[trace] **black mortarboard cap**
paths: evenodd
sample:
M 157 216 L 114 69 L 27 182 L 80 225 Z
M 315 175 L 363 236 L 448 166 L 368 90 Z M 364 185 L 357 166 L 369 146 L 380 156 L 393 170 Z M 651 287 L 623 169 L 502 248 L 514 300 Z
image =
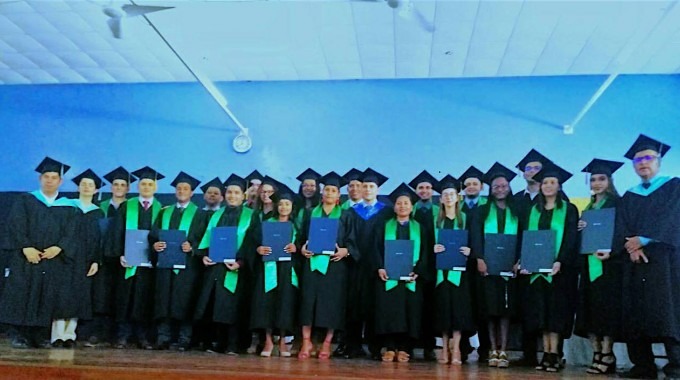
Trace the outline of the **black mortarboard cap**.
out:
M 455 189 L 458 193 L 461 189 L 461 183 L 458 179 L 448 174 L 439 181 L 434 185 L 434 189 L 441 194 L 443 190 L 451 188 Z
M 317 173 L 317 172 L 310 168 L 308 168 L 295 178 L 301 182 L 308 179 L 312 179 L 318 182 L 321 176 L 321 174 Z
M 224 183 L 223 186 L 224 184 L 225 189 L 229 186 L 237 186 L 241 188 L 243 192 L 245 192 L 247 188 L 247 183 L 245 179 L 235 174 L 231 174 Z
M 338 189 L 346 185 L 347 181 L 341 176 L 335 172 L 331 171 L 319 179 L 319 182 L 323 184 L 325 186 L 333 186 L 338 187 Z
M 357 169 L 353 168 L 343 175 L 343 176 L 347 182 L 348 183 L 352 181 L 361 181 L 361 178 L 363 174 L 363 172 Z
M 389 178 L 376 171 L 370 168 L 367 168 L 363 173 L 361 180 L 363 182 L 370 182 L 375 183 L 378 187 L 383 185 L 388 179 Z
M 545 178 L 553 177 L 557 178 L 559 183 L 561 184 L 565 183 L 573 175 L 562 168 L 551 162 L 543 166 L 542 170 L 535 174 L 533 178 L 535 181 L 540 182 Z
M 497 162 L 495 162 L 488 171 L 484 174 L 483 178 L 483 182 L 491 186 L 494 179 L 501 177 L 505 178 L 509 183 L 515 178 L 517 174 L 512 170 Z
M 258 180 L 262 181 L 264 178 L 264 176 L 259 172 L 260 171 L 254 170 L 244 178 L 246 180 L 248 184 L 250 184 L 252 180 Z
M 624 157 L 632 160 L 634 158 L 635 154 L 641 151 L 650 149 L 658 153 L 662 158 L 671 147 L 668 145 L 644 135 L 640 134 L 629 150 L 625 153 Z
M 524 158 L 523 157 L 520 161 L 516 166 L 520 171 L 524 171 L 526 165 L 531 162 L 539 162 L 544 166 L 552 161 L 546 157 L 542 154 L 534 149 L 531 149 Z
M 180 172 L 170 185 L 174 187 L 175 187 L 180 183 L 185 183 L 189 184 L 193 192 L 196 188 L 202 182 L 188 174 L 182 171 L 180 171 Z
M 434 187 L 438 180 L 425 170 L 424 170 L 419 174 L 414 178 L 414 179 L 410 181 L 408 185 L 412 187 L 413 189 L 417 188 L 418 184 L 421 183 L 425 182 L 429 183 Z
M 121 166 L 104 175 L 104 179 L 106 179 L 109 183 L 113 183 L 116 180 L 122 180 L 126 181 L 129 185 L 137 180 L 131 173 Z
M 610 176 L 620 168 L 623 164 L 623 162 L 612 161 L 608 160 L 599 159 L 595 158 L 581 171 L 585 173 L 596 174 L 602 174 Z
M 153 169 L 148 166 L 146 166 L 133 172 L 132 174 L 136 176 L 136 177 L 141 180 L 143 179 L 160 180 L 166 177 L 165 176 Z
M 95 172 L 90 169 L 88 169 L 83 172 L 72 179 L 73 182 L 78 186 L 79 186 L 82 179 L 89 179 L 93 180 L 97 189 L 101 189 L 103 181 L 102 180 Z
M 272 186 L 276 189 L 277 189 L 280 183 L 280 182 L 273 178 L 267 175 L 262 178 L 261 177 L 262 184 L 268 184 Z
M 389 194 L 389 198 L 395 205 L 397 200 L 400 196 L 408 196 L 413 204 L 419 200 L 418 196 L 409 186 L 402 182 L 402 183 Z M 419 182 L 425 182 L 424 180 Z M 436 186 L 436 180 L 435 183 Z
M 462 188 L 465 188 L 465 181 L 470 178 L 476 178 L 481 182 L 483 178 L 484 174 L 483 172 L 474 166 L 470 166 L 459 178 Z
M 274 203 L 278 203 L 280 200 L 285 199 L 292 201 L 290 202 L 295 202 L 297 198 L 297 194 L 286 185 L 280 182 L 278 182 L 275 187 L 276 187 L 276 191 L 271 198 Z
M 70 166 L 64 164 L 49 157 L 45 157 L 35 170 L 37 172 L 41 174 L 48 172 L 55 172 L 60 174 L 60 176 L 66 173 L 70 168 Z
M 203 193 L 206 193 L 210 187 L 215 187 L 220 190 L 221 193 L 225 192 L 224 191 L 224 186 L 220 178 L 216 177 L 211 180 L 200 187 Z

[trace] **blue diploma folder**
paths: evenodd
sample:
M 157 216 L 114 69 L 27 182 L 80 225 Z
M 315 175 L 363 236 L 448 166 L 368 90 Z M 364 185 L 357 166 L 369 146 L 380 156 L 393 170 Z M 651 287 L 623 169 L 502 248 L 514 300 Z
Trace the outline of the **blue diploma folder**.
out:
M 605 208 L 607 209 L 589 210 L 583 212 L 581 219 L 587 222 L 587 227 L 581 231 L 581 254 L 592 254 L 600 250 L 611 250 L 614 232 L 615 218 L 615 208 Z
M 468 245 L 468 230 L 439 229 L 438 243 L 445 246 L 445 251 L 440 253 L 436 254 L 436 269 L 441 270 L 446 270 L 465 271 L 466 267 L 467 257 L 460 253 L 460 248 Z
M 150 249 L 148 239 L 149 230 L 134 230 L 130 229 L 125 231 L 125 243 L 124 254 L 126 262 L 129 266 L 152 267 L 149 257 Z
M 273 261 L 292 261 L 292 256 L 284 251 L 285 246 L 291 243 L 292 238 L 293 226 L 291 222 L 264 222 L 262 225 L 262 245 L 265 246 L 271 247 L 272 251 L 270 254 L 262 257 L 264 262 Z
M 512 271 L 516 260 L 517 235 L 489 233 L 485 234 L 484 253 L 484 259 L 487 266 L 487 273 L 490 275 L 497 275 L 510 277 L 514 276 Z
M 157 268 L 170 269 L 186 269 L 186 258 L 187 254 L 183 252 L 181 246 L 187 239 L 185 232 L 180 230 L 159 230 L 159 241 L 162 241 L 166 243 L 166 247 L 164 251 L 158 253 L 158 257 Z
M 552 230 L 538 230 L 536 231 L 524 231 L 522 238 L 521 263 L 521 267 L 532 273 L 551 273 L 555 257 L 556 232 Z
M 209 252 L 210 259 L 219 263 L 232 263 L 236 261 L 237 247 L 237 227 L 233 226 L 229 227 L 216 227 L 212 229 Z
M 414 242 L 411 240 L 387 240 L 385 243 L 385 257 L 384 255 L 385 269 L 390 280 L 411 280 L 409 275 L 413 270 L 413 256 Z
M 339 219 L 329 218 L 321 218 L 313 217 L 310 222 L 309 233 L 309 239 L 308 250 L 316 254 L 325 254 L 330 255 L 334 253 L 336 249 L 337 235 Z

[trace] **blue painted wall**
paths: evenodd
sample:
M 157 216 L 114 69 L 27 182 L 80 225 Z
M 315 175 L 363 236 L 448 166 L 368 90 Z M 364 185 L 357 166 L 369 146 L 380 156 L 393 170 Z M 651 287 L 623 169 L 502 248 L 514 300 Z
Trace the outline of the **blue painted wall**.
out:
M 670 76 L 620 76 L 570 135 L 563 135 L 561 125 L 571 121 L 605 78 L 597 76 L 380 81 L 219 83 L 220 88 L 230 101 L 230 107 L 252 134 L 254 148 L 246 154 L 235 154 L 230 145 L 238 130 L 197 83 L 165 84 L 0 86 L 0 119 L 3 174 L 0 178 L 0 191 L 34 189 L 37 184 L 33 169 L 46 154 L 74 166 L 67 179 L 89 167 L 101 174 L 121 164 L 133 170 L 149 164 L 170 178 L 161 182 L 160 191 L 171 192 L 170 181 L 180 169 L 206 180 L 218 175 L 224 179 L 231 171 L 243 175 L 256 168 L 296 187 L 295 176 L 308 165 L 321 172 L 335 170 L 341 173 L 352 167 L 374 167 L 391 178 L 381 192 L 386 193 L 403 180 L 407 181 L 425 167 L 438 177 L 448 172 L 457 177 L 471 163 L 485 171 L 496 159 L 511 167 L 533 146 L 570 171 L 577 172 L 595 156 L 619 160 L 640 132 L 667 142 L 674 147 L 662 163 L 665 174 L 680 175 L 680 75 Z M 587 196 L 586 178 L 580 174 L 566 184 L 569 196 Z M 617 175 L 617 185 L 621 190 L 637 183 L 629 162 Z M 512 182 L 515 192 L 525 186 L 521 178 Z M 69 182 L 63 190 L 74 190 L 76 186 Z

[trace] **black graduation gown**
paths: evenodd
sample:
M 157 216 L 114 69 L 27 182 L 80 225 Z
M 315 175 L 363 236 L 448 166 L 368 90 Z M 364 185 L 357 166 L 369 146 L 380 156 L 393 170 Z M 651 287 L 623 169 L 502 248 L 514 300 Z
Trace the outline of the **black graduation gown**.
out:
M 205 268 L 200 287 L 199 294 L 193 319 L 200 320 L 207 320 L 227 324 L 237 324 L 240 320 L 240 311 L 244 295 L 246 291 L 248 270 L 245 260 L 251 250 L 255 249 L 252 245 L 253 240 L 252 235 L 255 225 L 260 222 L 257 214 L 253 212 L 250 226 L 247 230 L 242 244 L 236 255 L 237 261 L 240 265 L 238 282 L 234 294 L 224 287 L 224 281 L 228 269 L 224 263 L 219 263 Z M 227 206 L 216 226 L 238 226 L 239 219 L 244 206 L 234 208 Z M 209 255 L 209 249 L 197 251 L 200 256 Z
M 57 287 L 62 277 L 68 274 L 63 267 L 70 254 L 69 250 L 76 231 L 76 220 L 73 216 L 73 208 L 69 206 L 55 206 L 49 207 L 30 194 L 22 194 L 13 205 L 8 217 L 9 243 L 10 253 L 9 274 L 1 297 L 0 322 L 20 326 L 51 326 L 57 298 Z M 63 251 L 51 260 L 42 260 L 37 264 L 32 264 L 27 261 L 22 251 L 24 247 L 33 247 L 41 251 L 51 246 L 59 246 Z
M 643 339 L 660 340 L 664 338 L 673 338 L 680 341 L 680 267 L 680 179 L 673 178 L 646 197 L 627 191 L 622 198 L 618 208 L 613 253 L 623 256 L 623 289 L 622 308 L 624 336 L 628 339 Z M 642 248 L 649 262 L 645 264 L 636 264 L 631 262 L 624 247 L 626 237 L 641 236 L 656 240 Z
M 435 288 L 436 272 L 434 254 L 432 248 L 436 242 L 434 235 L 434 220 L 437 216 L 433 203 L 429 208 L 423 207 L 418 208 L 413 218 L 420 223 L 423 239 L 428 249 L 422 252 L 429 256 L 425 261 L 424 274 L 420 286 L 422 288 L 423 306 L 421 318 L 422 324 L 421 335 L 425 341 L 420 344 L 427 347 L 434 343 L 434 339 L 428 340 L 436 335 L 441 333 L 433 329 L 433 323 L 435 316 Z
M 301 246 L 299 232 L 296 236 L 296 253 L 292 253 L 292 260 L 277 262 L 277 287 L 265 293 L 265 279 L 264 262 L 261 255 L 256 252 L 257 247 L 262 246 L 262 231 L 261 224 L 256 224 L 252 235 L 253 241 L 251 245 L 254 249 L 247 253 L 251 256 L 247 260 L 253 274 L 253 287 L 250 320 L 250 328 L 254 330 L 265 329 L 274 329 L 278 331 L 292 332 L 297 326 L 297 314 L 299 306 L 299 278 L 297 287 L 292 284 L 292 272 L 294 269 L 297 275 L 300 271 L 302 255 L 300 253 Z
M 359 260 L 360 253 L 356 247 L 356 240 L 352 217 L 349 210 L 343 210 L 339 222 L 337 237 L 337 243 L 339 247 L 347 248 L 350 255 L 337 262 L 330 261 L 325 275 L 311 269 L 311 259 L 303 259 L 301 271 L 301 294 L 299 322 L 302 326 L 309 326 L 332 329 L 344 329 L 346 318 L 348 271 L 349 262 Z M 303 218 L 301 242 L 307 242 L 311 217 L 311 210 L 305 210 Z M 328 217 L 323 210 L 322 217 Z
M 405 333 L 416 340 L 420 336 L 422 325 L 423 293 L 423 284 L 427 281 L 428 255 L 428 241 L 425 237 L 426 231 L 421 227 L 421 238 L 420 257 L 413 270 L 418 276 L 416 280 L 416 291 L 413 292 L 406 288 L 406 282 L 400 280 L 397 286 L 388 291 L 385 287 L 385 282 L 378 277 L 378 269 L 384 269 L 385 242 L 384 237 L 386 223 L 381 223 L 376 230 L 376 235 L 373 261 L 374 265 L 375 297 L 375 331 L 377 335 L 400 333 Z M 411 238 L 408 224 L 403 226 L 398 223 L 396 238 L 400 240 Z
M 204 267 L 201 256 L 195 254 L 198 250 L 198 246 L 207 226 L 206 213 L 199 209 L 194 216 L 187 235 L 187 241 L 192 245 L 192 252 L 186 254 L 186 268 L 180 270 L 176 275 L 173 269 L 156 269 L 155 278 L 154 319 L 170 318 L 183 321 L 193 321 L 194 306 L 198 295 L 201 277 Z M 159 232 L 162 227 L 162 219 L 165 212 L 172 212 L 168 229 L 179 229 L 182 215 L 176 206 L 165 207 L 158 216 L 154 227 L 149 235 L 151 246 L 159 240 Z
M 462 272 L 459 286 L 454 285 L 446 279 L 449 271 L 443 271 L 444 280 L 439 285 L 435 285 L 434 294 L 435 311 L 433 320 L 435 333 L 439 336 L 445 331 L 449 334 L 453 331 L 475 331 L 475 325 L 472 300 L 473 277 L 469 271 Z M 454 229 L 454 223 L 458 222 L 445 217 L 443 229 Z M 466 230 L 471 223 L 466 222 Z M 432 251 L 434 246 L 428 248 Z M 437 261 L 434 257 L 432 261 Z M 468 262 L 473 260 L 469 258 Z M 432 253 L 433 256 L 437 254 Z
M 374 264 L 370 258 L 374 256 L 376 232 L 379 224 L 383 223 L 393 215 L 392 207 L 386 206 L 367 220 L 363 218 L 353 209 L 349 209 L 348 213 L 354 218 L 354 222 L 357 248 L 359 252 L 359 259 L 348 261 L 349 269 L 348 299 L 347 308 L 347 316 L 349 321 L 361 322 L 373 317 L 374 310 L 375 280 Z
M 153 268 L 137 267 L 136 274 L 128 279 L 125 279 L 125 268 L 121 268 L 116 280 L 116 295 L 115 313 L 116 321 L 121 322 L 126 321 L 143 322 L 147 323 L 153 321 L 153 308 L 155 273 Z M 114 252 L 120 257 L 124 255 L 126 223 L 127 207 L 127 201 L 120 205 L 114 224 L 113 241 Z M 152 206 L 146 210 L 139 204 L 138 229 L 151 231 L 152 227 Z M 149 257 L 153 265 L 156 261 L 156 253 L 150 248 Z
M 524 290 L 522 302 L 522 315 L 525 331 L 538 332 L 542 331 L 559 333 L 563 338 L 568 338 L 572 332 L 574 321 L 575 306 L 577 295 L 577 283 L 572 273 L 577 259 L 578 239 L 577 231 L 578 211 L 573 204 L 563 201 L 562 207 L 567 207 L 565 226 L 562 243 L 556 260 L 561 263 L 561 272 L 552 277 L 552 284 L 541 277 L 530 283 L 531 275 L 520 275 L 520 282 L 524 283 Z M 548 210 L 541 213 L 538 225 L 539 230 L 550 230 L 550 222 L 554 210 Z M 524 227 L 528 226 L 529 213 L 527 213 Z
M 575 334 L 587 338 L 591 333 L 600 336 L 609 336 L 618 339 L 621 333 L 621 289 L 622 285 L 621 272 L 623 255 L 611 255 L 608 260 L 602 262 L 603 266 L 603 274 L 593 282 L 589 281 L 589 273 L 588 256 L 584 255 L 581 260 L 581 270 L 579 286 L 579 298 L 575 326 Z M 608 198 L 601 208 L 616 208 L 617 199 Z
M 516 285 L 516 279 L 509 278 L 507 280 L 500 276 L 493 275 L 485 276 L 479 275 L 475 266 L 474 271 L 478 288 L 478 296 L 477 305 L 480 316 L 485 320 L 491 317 L 506 317 L 510 318 L 515 316 L 518 306 L 518 301 Z M 488 203 L 479 207 L 476 215 L 473 219 L 470 236 L 472 252 L 475 259 L 484 259 L 485 240 L 484 225 L 492 203 Z M 504 231 L 506 220 L 505 212 L 497 212 L 498 231 Z M 517 245 L 515 251 L 515 261 L 519 260 L 520 250 L 520 240 L 518 239 Z M 520 235 L 521 231 L 518 231 L 518 238 Z
M 94 277 L 86 277 L 92 263 L 101 263 L 101 236 L 99 221 L 105 214 L 98 208 L 85 213 L 81 209 L 76 207 L 73 211 L 73 217 L 76 221 L 76 234 L 72 241 L 70 260 L 65 264 L 69 275 L 61 276 L 59 288 L 58 305 L 55 311 L 54 319 L 66 319 L 71 318 L 92 319 L 92 312 L 91 291 Z
M 109 315 L 113 315 L 115 308 L 115 287 L 119 276 L 123 276 L 124 270 L 120 264 L 118 252 L 114 252 L 114 226 L 119 209 L 110 204 L 102 217 L 110 218 L 111 221 L 107 230 L 102 232 L 101 237 L 101 259 L 98 272 L 93 278 L 92 285 L 92 309 L 95 314 Z

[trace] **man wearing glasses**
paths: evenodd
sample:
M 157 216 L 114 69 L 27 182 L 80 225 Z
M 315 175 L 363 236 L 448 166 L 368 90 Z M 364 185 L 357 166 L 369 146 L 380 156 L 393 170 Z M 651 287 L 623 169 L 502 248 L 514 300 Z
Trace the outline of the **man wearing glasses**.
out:
M 641 134 L 624 156 L 632 160 L 635 171 L 642 182 L 625 193 L 617 210 L 613 254 L 623 255 L 623 334 L 627 339 L 628 353 L 634 367 L 623 375 L 628 378 L 657 379 L 657 372 L 651 343 L 660 342 L 664 344 L 669 363 L 663 368 L 666 378 L 680 378 L 680 184 L 680 179 L 659 175 L 661 159 L 671 147 Z

